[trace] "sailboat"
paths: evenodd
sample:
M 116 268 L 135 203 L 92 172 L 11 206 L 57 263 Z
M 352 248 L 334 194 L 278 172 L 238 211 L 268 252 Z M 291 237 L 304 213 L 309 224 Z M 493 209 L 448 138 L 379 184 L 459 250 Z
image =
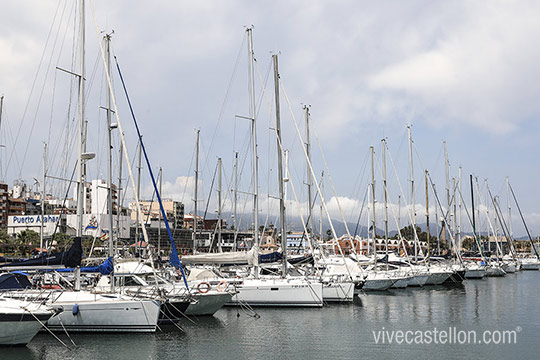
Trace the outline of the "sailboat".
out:
M 0 297 L 0 346 L 23 346 L 29 343 L 42 327 L 45 322 L 54 314 L 53 310 L 49 307 L 38 302 L 33 302 L 5 297 Z
M 278 178 L 280 189 L 280 216 L 282 257 L 282 276 L 266 275 L 261 276 L 258 255 L 250 276 L 244 279 L 240 285 L 236 286 L 237 293 L 232 297 L 231 304 L 246 303 L 252 306 L 266 306 L 323 307 L 323 287 L 321 282 L 313 281 L 303 277 L 288 275 L 287 252 L 285 220 L 285 211 L 283 187 L 283 172 L 282 159 L 283 151 L 281 141 L 279 99 L 279 75 L 277 66 L 278 56 L 273 54 L 274 70 L 276 113 L 276 131 L 278 158 Z M 247 28 L 250 75 L 250 112 L 252 136 L 252 155 L 253 163 L 252 167 L 254 190 L 253 194 L 254 240 L 256 252 L 259 247 L 258 208 L 258 171 L 255 102 L 255 96 L 253 66 L 254 58 L 252 36 L 252 28 Z
M 34 290 L 10 291 L 10 298 L 25 298 L 43 301 L 57 312 L 47 321 L 47 326 L 54 331 L 86 331 L 109 332 L 121 331 L 128 332 L 155 332 L 161 304 L 159 300 L 144 299 L 117 294 L 112 291 L 107 294 L 95 294 L 87 290 L 80 290 L 80 266 L 82 251 L 78 251 L 78 260 L 70 265 L 75 267 L 73 290 L 56 290 L 50 291 Z M 86 152 L 86 131 L 84 110 L 85 104 L 85 58 L 84 54 L 85 38 L 85 0 L 79 0 L 80 19 L 79 24 L 79 73 L 75 74 L 79 80 L 78 103 L 78 158 L 77 167 L 78 171 L 77 188 L 77 221 L 75 243 L 80 247 L 81 240 L 83 233 L 82 224 L 85 178 L 85 163 L 94 157 L 94 154 Z M 104 64 L 109 82 L 110 86 L 110 78 L 108 66 Z M 23 266 L 31 266 L 27 261 Z

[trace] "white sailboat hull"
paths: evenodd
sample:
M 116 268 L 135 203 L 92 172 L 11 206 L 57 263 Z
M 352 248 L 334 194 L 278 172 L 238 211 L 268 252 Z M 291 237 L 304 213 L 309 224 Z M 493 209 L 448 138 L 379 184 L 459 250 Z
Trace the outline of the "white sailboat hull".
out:
M 34 336 L 38 333 L 42 326 L 53 314 L 51 310 L 37 303 L 32 303 L 10 298 L 0 298 L 0 346 L 23 346 L 30 342 Z
M 485 271 L 482 267 L 482 269 L 478 268 L 480 269 L 468 269 L 465 274 L 465 278 L 468 279 L 481 279 L 485 277 Z
M 239 292 L 233 296 L 231 300 L 227 305 L 235 305 L 241 303 L 246 303 L 251 306 L 301 307 L 323 307 L 323 287 L 321 282 L 308 282 L 304 280 L 274 278 L 276 279 L 245 279 L 242 285 L 238 285 L 235 289 Z
M 0 321 L 0 345 L 5 346 L 7 345 L 12 346 L 23 346 L 29 343 L 36 334 L 38 333 L 42 326 L 37 320 L 29 321 L 24 321 L 15 320 L 11 321 Z
M 540 268 L 540 263 L 538 260 L 534 259 L 522 259 L 521 262 L 521 270 L 539 270 Z
M 91 294 L 74 293 L 62 293 L 55 301 L 50 304 L 54 309 L 61 312 L 51 317 L 47 323 L 47 327 L 53 331 L 84 332 L 155 332 L 160 312 L 161 302 L 153 300 L 138 300 L 124 299 L 113 296 L 95 296 Z
M 204 294 L 199 294 L 193 295 L 196 301 L 191 303 L 186 310 L 185 314 L 195 316 L 211 316 L 220 309 L 228 302 L 232 299 L 233 294 L 226 292 L 221 292 L 214 291 Z
M 367 278 L 369 279 L 366 279 L 363 287 L 362 290 L 369 291 L 384 291 L 388 289 L 394 284 L 395 280 L 391 279 L 379 278 L 371 279 Z
M 426 285 L 427 280 L 428 281 L 429 276 L 426 272 L 426 274 L 415 274 L 409 283 L 408 287 L 409 286 L 422 286 Z
M 430 272 L 430 273 L 426 282 L 426 285 L 439 285 L 449 278 L 452 274 L 447 272 Z
M 355 283 L 351 282 L 329 282 L 327 283 L 323 283 L 322 291 L 323 295 L 323 300 L 326 302 L 352 302 L 354 298 Z
M 486 272 L 486 276 L 491 277 L 501 277 L 506 275 L 506 273 L 503 269 L 502 267 L 496 266 L 491 266 L 487 268 Z
M 406 277 L 399 279 L 390 287 L 393 288 L 397 288 L 399 289 L 406 288 L 410 283 L 413 278 L 411 277 Z

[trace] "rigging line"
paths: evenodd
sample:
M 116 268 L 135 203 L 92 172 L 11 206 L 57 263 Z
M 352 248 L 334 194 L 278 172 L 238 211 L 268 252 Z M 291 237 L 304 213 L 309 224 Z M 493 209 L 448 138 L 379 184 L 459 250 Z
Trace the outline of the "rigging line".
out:
M 239 67 L 240 59 L 244 46 L 246 39 L 246 34 L 242 38 L 241 46 L 240 47 L 236 59 L 226 92 L 218 117 L 217 121 L 217 125 L 215 126 L 213 136 L 212 134 L 211 142 L 208 154 L 205 158 L 205 164 L 203 165 L 203 169 L 208 161 L 208 157 L 213 148 L 214 141 L 219 130 L 221 122 L 222 121 L 226 105 L 228 102 L 231 93 L 233 82 L 236 77 L 237 71 Z
M 366 203 L 367 195 L 369 191 L 369 186 L 367 186 L 365 191 L 364 196 L 358 217 L 355 228 L 353 239 L 357 237 L 359 224 L 360 223 L 363 211 Z M 361 234 L 360 235 L 361 237 Z
M 17 144 L 21 130 L 24 123 L 25 118 L 32 96 L 38 77 L 49 42 L 56 20 L 60 6 L 62 0 L 59 0 L 55 12 L 52 23 L 47 36 L 46 42 L 41 55 L 39 63 L 31 88 L 20 123 L 15 140 Z M 8 162 L 6 166 L 6 174 L 8 168 L 11 163 L 13 152 L 15 147 L 14 146 L 10 156 Z M 22 165 L 21 167 L 19 172 L 22 172 Z
M 185 181 L 184 186 L 182 193 L 181 202 L 184 203 L 184 200 L 188 183 L 189 181 L 192 168 L 195 155 L 195 147 L 193 147 L 191 160 L 190 163 L 188 171 Z
M 57 72 L 55 70 L 54 75 L 54 80 L 52 98 L 51 110 L 49 126 L 49 130 L 47 139 L 47 143 L 50 144 L 51 142 L 50 140 L 51 136 L 52 124 L 54 109 L 54 104 L 56 89 Z M 66 27 L 64 30 L 64 35 L 61 42 L 59 51 L 58 52 L 58 56 L 56 60 L 57 66 L 59 63 L 60 56 L 62 52 L 67 33 L 67 25 L 69 22 L 69 16 L 66 22 Z M 60 29 L 68 1 L 66 1 L 63 8 L 60 22 L 59 26 L 58 31 L 60 31 Z M 73 7 L 74 2 L 72 2 Z
M 19 166 L 20 168 L 20 163 L 18 157 L 15 147 L 15 143 L 12 130 L 11 127 L 11 123 L 8 115 L 8 111 L 7 106 L 4 102 L 3 109 L 3 113 L 4 123 L 7 129 L 7 134 L 9 135 L 9 139 L 12 145 L 12 148 L 14 152 L 15 161 Z M 2 170 L 4 170 L 3 174 L 2 179 L 6 179 L 7 175 L 7 167 L 6 167 Z M 8 154 L 4 154 L 4 158 L 6 158 Z
M 531 246 L 535 253 L 538 260 L 539 259 L 540 261 L 540 256 L 535 246 L 527 225 L 520 207 L 517 201 L 517 199 L 513 190 L 513 188 L 509 182 L 508 185 L 510 189 L 515 203 L 518 209 L 519 213 L 525 228 L 528 236 L 531 243 Z
M 62 19 L 60 19 L 52 47 L 51 52 L 45 72 L 45 75 L 39 96 L 37 105 L 35 111 L 34 116 L 28 137 L 23 157 L 21 163 L 21 167 L 19 170 L 19 175 L 22 179 L 22 169 L 24 166 L 29 146 L 31 141 L 37 118 L 39 110 L 42 100 L 49 73 L 51 68 L 51 63 L 52 63 L 56 46 L 60 32 L 61 24 Z
M 356 178 L 357 179 L 353 187 L 353 189 L 350 195 L 351 198 L 356 198 L 359 194 L 362 186 L 360 185 L 364 183 L 364 178 L 366 175 L 367 166 L 368 162 L 369 155 L 369 151 L 367 151 L 362 162 L 362 167 L 361 165 L 360 170 Z M 349 217 L 353 215 L 352 214 L 356 212 L 356 204 L 350 212 Z
M 212 179 L 212 180 L 208 196 L 208 200 L 207 200 L 203 217 L 203 220 L 206 220 L 207 213 L 211 197 L 212 193 L 212 191 L 215 181 L 215 179 L 218 167 L 218 164 L 216 164 L 216 165 Z
M 431 169 L 433 169 L 433 173 L 434 173 L 438 171 L 441 160 L 443 151 L 443 145 L 442 143 L 439 149 L 439 152 L 435 161 L 435 166 Z
M 308 156 L 306 148 L 302 146 L 303 151 L 312 175 L 315 186 L 320 195 L 320 200 L 327 217 L 330 228 L 334 238 L 334 240 L 338 247 L 339 252 L 342 258 L 344 258 L 344 254 L 341 246 L 338 240 L 337 234 L 333 225 L 326 202 L 323 197 L 321 191 L 319 184 L 314 172 L 311 161 Z M 288 97 L 282 80 L 280 78 L 279 83 L 283 91 L 283 94 L 287 103 L 296 131 L 298 137 L 301 143 L 304 143 L 301 133 L 292 110 L 291 104 Z M 345 261 L 346 268 L 349 273 L 348 265 Z
M 401 229 L 399 229 L 399 222 L 397 217 L 395 213 L 394 207 L 390 202 L 390 206 L 387 205 L 387 209 L 389 208 L 396 225 L 398 233 L 398 237 L 403 248 L 404 253 L 407 257 L 407 261 L 410 262 L 409 256 L 407 252 L 407 248 L 403 237 L 401 233 Z M 380 177 L 383 177 L 381 162 L 380 164 L 379 159 L 376 155 L 376 162 Z M 383 188 L 383 194 L 385 191 L 388 195 L 388 185 L 383 182 L 382 186 Z M 421 245 L 417 234 L 416 233 L 416 229 L 413 230 L 418 240 L 418 245 L 420 249 L 421 254 L 423 254 L 423 250 L 421 249 Z M 391 240 L 388 237 L 387 240 Z M 426 240 L 429 241 L 429 239 Z
M 472 219 L 466 206 L 464 206 L 465 211 L 470 224 L 472 226 L 473 230 L 473 236 L 475 239 L 479 249 L 479 251 L 483 259 L 487 262 L 487 259 L 482 248 L 480 239 L 478 235 L 476 234 L 477 230 L 473 225 Z M 453 190 L 455 192 L 457 189 L 457 192 L 463 203 L 465 203 L 461 192 L 457 186 L 455 186 Z M 455 242 L 454 238 L 452 237 L 453 242 Z M 448 228 L 450 227 L 449 225 Z
M 313 127 L 313 131 L 323 160 L 328 177 L 330 181 L 331 187 L 338 206 L 338 209 L 345 227 L 347 234 L 349 237 L 351 236 L 346 219 L 345 219 L 339 199 L 332 177 L 330 173 L 322 147 L 315 129 Z
M 407 214 L 409 218 L 410 222 L 411 225 L 414 223 L 412 218 L 410 206 L 407 203 L 401 184 L 393 158 L 389 148 L 387 144 L 386 148 L 387 154 L 390 159 L 392 166 L 400 191 L 405 206 L 407 210 Z M 411 226 L 413 228 L 414 240 L 417 244 L 419 244 L 419 240 L 417 232 L 415 227 Z
M 147 164 L 147 168 L 150 174 L 153 186 L 156 191 L 163 219 L 164 220 L 169 237 L 171 248 L 170 263 L 181 271 L 185 286 L 189 291 L 189 288 L 185 274 L 177 253 L 176 245 L 173 238 L 165 210 L 164 209 L 154 176 L 149 160 L 135 116 L 123 77 L 116 56 L 115 59 L 116 65 L 132 117 L 144 155 Z M 121 125 L 118 114 L 118 111 L 114 94 L 112 96 L 112 101 L 114 105 L 115 114 L 117 121 L 119 132 L 122 137 L 123 145 L 125 149 L 125 142 L 123 138 L 123 134 Z M 99 37 L 96 19 L 94 14 L 92 1 L 90 0 L 93 18 L 94 19 L 96 34 Z M 143 234 L 147 243 L 148 243 L 148 236 L 143 223 L 142 225 Z M 102 60 L 106 60 L 101 42 L 99 43 Z M 138 213 L 141 215 L 141 213 L 138 197 L 135 192 Z M 106 65 L 106 61 L 103 62 L 109 83 L 110 76 Z M 133 175 L 130 172 L 130 179 L 132 183 L 132 187 L 134 185 Z M 129 162 L 128 155 L 125 151 L 124 154 Z M 150 261 L 153 261 L 150 255 Z
M 67 189 L 62 203 L 62 212 L 66 214 L 67 214 L 67 209 L 65 209 L 65 205 L 68 197 L 69 196 L 69 192 L 71 185 L 73 182 L 73 178 L 75 174 L 77 167 L 77 163 L 79 162 L 75 162 L 75 165 L 72 172 L 70 180 L 67 185 Z M 53 240 L 55 236 L 60 222 L 58 220 L 55 225 L 55 228 L 51 237 Z

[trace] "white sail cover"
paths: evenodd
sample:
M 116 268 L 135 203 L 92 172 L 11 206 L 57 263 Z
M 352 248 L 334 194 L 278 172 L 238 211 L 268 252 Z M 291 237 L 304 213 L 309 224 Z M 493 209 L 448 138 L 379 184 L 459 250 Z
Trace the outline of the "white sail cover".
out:
M 192 255 L 186 255 L 181 258 L 181 262 L 186 265 L 193 264 L 214 264 L 218 265 L 225 264 L 246 265 L 244 264 L 253 265 L 257 265 L 258 261 L 258 251 L 253 247 L 250 251 L 242 251 L 219 253 L 207 253 Z

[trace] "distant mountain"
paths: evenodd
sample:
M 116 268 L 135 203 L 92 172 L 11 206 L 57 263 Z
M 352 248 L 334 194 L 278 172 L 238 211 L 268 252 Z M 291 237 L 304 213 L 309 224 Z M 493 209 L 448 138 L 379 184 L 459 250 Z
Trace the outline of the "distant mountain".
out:
M 351 235 L 359 235 L 362 237 L 368 237 L 368 226 L 358 225 L 356 223 L 348 222 L 347 225 Z M 287 228 L 291 231 L 303 231 L 303 226 L 300 216 L 294 217 L 289 216 L 287 219 Z M 347 233 L 345 224 L 341 221 L 333 219 L 332 222 L 338 237 Z M 434 236 L 436 236 L 436 223 L 430 223 L 430 233 Z M 328 221 L 325 220 L 322 227 L 324 235 L 330 228 Z M 317 218 L 314 222 L 314 231 L 317 235 L 319 232 L 319 219 Z M 377 236 L 384 236 L 384 230 L 382 226 L 376 229 Z M 426 223 L 418 223 L 417 225 L 424 233 L 427 229 Z M 389 238 L 393 237 L 399 232 L 394 228 L 389 231 Z M 517 237 L 514 240 L 523 241 L 529 240 L 527 236 L 523 236 Z M 231 214 L 229 213 L 223 213 L 223 219 L 231 219 Z M 259 224 L 263 225 L 266 218 L 261 216 L 259 220 Z M 463 237 L 472 235 L 472 232 L 462 232 Z M 402 224 L 402 228 L 408 225 L 407 223 Z M 274 226 L 278 226 L 279 222 L 273 224 Z M 232 225 L 229 220 L 228 226 Z M 439 225 L 439 231 L 442 229 Z M 372 233 L 369 230 L 369 235 Z

